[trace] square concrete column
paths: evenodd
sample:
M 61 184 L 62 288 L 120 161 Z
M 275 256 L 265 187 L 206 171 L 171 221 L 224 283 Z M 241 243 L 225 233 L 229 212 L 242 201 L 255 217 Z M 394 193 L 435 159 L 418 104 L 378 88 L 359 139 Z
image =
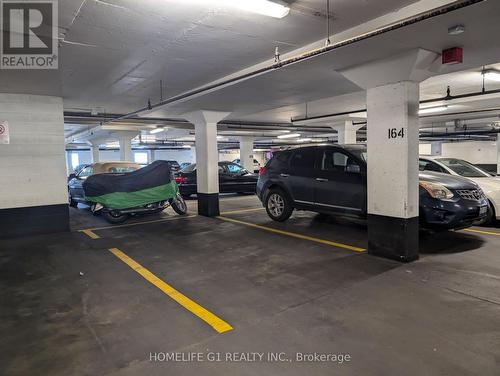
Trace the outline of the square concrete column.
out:
M 367 127 L 368 153 L 368 221 L 369 253 L 406 262 L 418 259 L 419 235 L 419 175 L 418 164 L 419 128 L 418 120 L 419 98 L 419 83 L 406 81 L 368 89 L 367 98 L 368 123 Z
M 59 97 L 22 94 L 2 94 L 0 96 L 0 121 L 9 123 L 10 144 L 0 144 L 0 238 L 7 237 L 26 236 L 54 232 L 69 231 L 69 220 L 64 131 L 63 100 Z
M 240 139 L 240 162 L 243 167 L 250 172 L 254 172 L 254 162 L 253 145 L 253 141 L 254 141 L 253 137 L 247 136 L 241 136 Z
M 217 123 L 226 117 L 230 113 L 211 111 L 196 111 L 183 116 L 195 125 L 196 158 L 197 192 L 198 202 L 198 213 L 203 216 L 212 217 L 220 215 L 219 204 L 219 177 L 218 164 L 219 160 L 217 138 Z
M 128 131 L 119 131 L 112 133 L 112 137 L 116 138 L 119 142 L 120 152 L 120 160 L 122 161 L 133 162 L 132 147 L 131 142 L 138 134 L 138 132 Z
M 354 124 L 352 120 L 347 120 L 342 124 L 335 124 L 330 126 L 337 131 L 338 140 L 338 144 L 344 145 L 351 144 L 357 144 L 357 132 L 362 126 Z
M 151 149 L 150 152 L 150 163 L 154 162 L 156 159 L 156 153 L 155 149 Z

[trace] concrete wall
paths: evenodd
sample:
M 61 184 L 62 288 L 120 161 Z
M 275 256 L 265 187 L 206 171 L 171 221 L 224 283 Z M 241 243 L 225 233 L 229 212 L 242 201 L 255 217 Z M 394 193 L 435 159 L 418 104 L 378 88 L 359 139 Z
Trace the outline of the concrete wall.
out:
M 10 130 L 10 145 L 0 145 L 0 209 L 63 204 L 67 204 L 67 186 L 66 188 L 63 106 L 62 98 L 43 96 L 8 94 L 0 94 L 0 121 L 8 121 Z
M 466 141 L 462 142 L 442 143 L 442 157 L 458 158 L 466 160 L 474 164 L 497 164 L 497 147 L 496 142 L 488 141 Z M 431 148 L 430 143 L 420 144 L 420 153 L 426 155 L 430 155 Z

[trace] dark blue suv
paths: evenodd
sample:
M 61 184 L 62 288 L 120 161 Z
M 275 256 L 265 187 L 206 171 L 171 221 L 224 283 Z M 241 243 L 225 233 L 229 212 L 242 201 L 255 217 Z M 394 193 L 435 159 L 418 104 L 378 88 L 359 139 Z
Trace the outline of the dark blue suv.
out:
M 257 194 L 267 211 L 270 218 L 276 221 L 286 221 L 295 209 L 362 218 L 367 218 L 367 180 L 366 145 L 320 145 L 301 147 L 278 152 L 273 157 L 260 172 L 257 187 Z M 468 179 L 432 172 L 421 172 L 419 176 L 420 194 L 420 223 L 422 227 L 432 229 L 456 229 L 468 227 L 486 217 L 488 202 L 478 185 Z

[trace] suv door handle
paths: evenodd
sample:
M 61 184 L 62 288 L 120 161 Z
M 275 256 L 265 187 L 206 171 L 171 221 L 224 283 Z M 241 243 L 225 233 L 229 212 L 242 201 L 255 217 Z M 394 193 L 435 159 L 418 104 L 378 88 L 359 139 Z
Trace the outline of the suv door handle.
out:
M 288 177 L 291 175 L 282 173 L 279 175 L 282 177 Z
M 316 178 L 316 181 L 321 182 L 327 182 L 328 180 L 329 179 L 320 178 Z

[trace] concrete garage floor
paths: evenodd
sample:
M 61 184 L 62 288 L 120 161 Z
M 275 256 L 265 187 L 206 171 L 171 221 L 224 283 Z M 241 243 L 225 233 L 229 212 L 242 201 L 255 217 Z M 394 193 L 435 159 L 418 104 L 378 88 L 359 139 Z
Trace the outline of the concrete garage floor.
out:
M 2 375 L 420 375 L 498 375 L 500 367 L 500 229 L 474 228 L 491 234 L 463 231 L 422 237 L 420 261 L 406 265 L 332 245 L 328 241 L 362 248 L 366 247 L 366 229 L 361 225 L 337 221 L 310 213 L 296 213 L 287 223 L 279 224 L 269 220 L 255 196 L 233 196 L 220 201 L 224 216 L 244 223 L 197 217 L 181 218 L 169 210 L 160 216 L 138 218 L 146 223 L 82 233 L 80 229 L 108 227 L 107 223 L 84 210 L 72 209 L 73 233 L 0 241 L 0 330 L 0 366 Z M 293 361 L 296 353 L 350 354 L 350 361 L 341 364 L 333 362 L 194 362 L 150 361 L 150 353 L 211 352 L 227 353 L 242 352 L 283 353 Z M 162 280 L 234 328 L 221 335 L 197 316 L 180 305 L 111 252 L 109 248 L 117 248 Z M 265 228 L 279 229 L 290 234 L 269 232 Z M 196 201 L 190 201 L 191 212 L 195 213 Z M 259 224 L 266 228 L 251 227 L 247 224 Z

